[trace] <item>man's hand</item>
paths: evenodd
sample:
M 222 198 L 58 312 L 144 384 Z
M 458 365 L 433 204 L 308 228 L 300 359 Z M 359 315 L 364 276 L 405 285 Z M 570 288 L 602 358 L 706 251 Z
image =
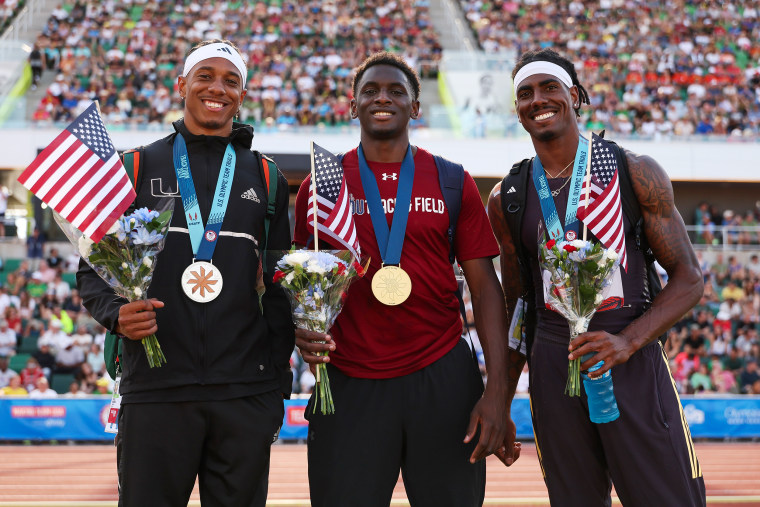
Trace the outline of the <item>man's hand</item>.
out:
M 520 456 L 521 450 L 521 442 L 516 442 L 516 426 L 511 418 L 508 414 L 507 419 L 507 428 L 504 440 L 504 445 L 495 451 L 494 455 L 507 466 L 511 466 Z
M 495 452 L 504 445 L 506 431 L 506 422 L 507 418 L 506 403 L 502 396 L 492 395 L 487 390 L 474 407 L 471 415 L 464 443 L 469 443 L 474 437 L 480 423 L 480 436 L 477 444 L 470 458 L 470 462 L 473 463 Z
M 314 368 L 317 364 L 326 363 L 330 361 L 329 355 L 317 355 L 317 353 L 328 353 L 335 350 L 335 344 L 329 334 L 322 333 L 296 328 L 295 331 L 296 344 L 304 361 L 309 364 L 310 369 L 314 374 Z
M 158 329 L 156 321 L 156 315 L 154 309 L 164 307 L 164 303 L 156 299 L 148 299 L 127 303 L 120 307 L 117 327 L 116 332 L 132 340 L 140 340 L 151 335 L 156 333 Z
M 588 374 L 591 379 L 599 377 L 616 365 L 625 363 L 635 351 L 634 345 L 622 335 L 615 335 L 602 331 L 594 331 L 581 334 L 572 341 L 569 346 L 569 360 L 582 357 L 587 354 L 597 352 L 594 356 L 581 363 L 581 371 L 587 370 L 600 361 L 604 361 L 602 367 Z

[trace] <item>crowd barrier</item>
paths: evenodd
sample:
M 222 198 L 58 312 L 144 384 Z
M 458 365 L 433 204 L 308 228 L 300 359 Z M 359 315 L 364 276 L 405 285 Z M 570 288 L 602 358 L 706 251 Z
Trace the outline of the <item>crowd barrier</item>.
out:
M 0 399 L 0 441 L 53 440 L 78 440 L 85 441 L 112 440 L 114 435 L 103 432 L 109 411 L 110 399 L 102 396 L 84 399 L 55 399 L 37 400 L 26 398 L 10 398 Z M 694 438 L 733 439 L 760 438 L 760 396 L 682 396 L 684 412 Z M 307 399 L 294 399 L 285 401 L 285 414 L 280 435 L 281 440 L 306 440 L 308 423 L 305 417 Z M 518 396 L 512 404 L 512 416 L 516 426 L 518 440 L 531 440 L 533 436 L 528 397 Z

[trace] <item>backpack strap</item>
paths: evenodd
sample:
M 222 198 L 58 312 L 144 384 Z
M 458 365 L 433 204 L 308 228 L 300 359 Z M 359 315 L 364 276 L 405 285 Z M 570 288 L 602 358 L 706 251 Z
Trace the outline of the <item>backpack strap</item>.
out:
M 449 261 L 452 265 L 455 260 L 454 241 L 457 223 L 461 207 L 464 177 L 464 169 L 462 165 L 451 161 L 438 155 L 433 155 L 438 172 L 440 187 L 449 216 L 449 226 L 447 230 L 447 237 L 449 244 Z
M 276 208 L 276 201 L 278 181 L 278 169 L 276 163 L 270 158 L 254 150 L 254 154 L 256 155 L 265 185 L 267 194 L 267 207 L 264 222 L 264 243 L 261 250 L 262 254 L 262 267 L 265 274 L 267 271 L 267 267 L 266 258 L 270 223 L 275 214 Z
M 521 239 L 522 222 L 529 185 L 529 175 L 532 159 L 525 159 L 513 165 L 509 172 L 503 179 L 501 184 L 500 195 L 503 216 L 510 231 L 518 262 L 522 292 L 520 296 L 526 308 L 524 314 L 524 325 L 528 359 L 530 362 L 530 349 L 532 345 L 536 322 L 535 303 L 535 297 L 530 270 L 530 264 L 523 247 Z

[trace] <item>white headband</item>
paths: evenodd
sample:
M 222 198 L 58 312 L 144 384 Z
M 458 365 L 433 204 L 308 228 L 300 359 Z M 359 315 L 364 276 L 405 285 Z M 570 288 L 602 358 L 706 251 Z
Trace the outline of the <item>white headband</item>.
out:
M 243 81 L 243 88 L 245 88 L 247 76 L 247 67 L 240 54 L 232 47 L 224 43 L 213 43 L 199 47 L 186 58 L 182 76 L 186 77 L 193 68 L 202 61 L 212 58 L 223 58 L 233 63 L 240 73 Z
M 560 66 L 554 63 L 546 61 L 534 61 L 527 64 L 520 69 L 515 76 L 514 83 L 515 92 L 517 91 L 522 81 L 531 76 L 538 74 L 546 74 L 554 76 L 567 86 L 569 88 L 573 86 L 572 80 L 567 71 Z

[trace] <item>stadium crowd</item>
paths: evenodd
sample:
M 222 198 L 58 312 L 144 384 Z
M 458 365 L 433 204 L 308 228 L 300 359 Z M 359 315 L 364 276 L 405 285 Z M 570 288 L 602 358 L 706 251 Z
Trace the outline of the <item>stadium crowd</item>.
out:
M 672 0 L 657 2 L 645 0 L 601 0 L 592 2 L 535 0 L 460 0 L 460 4 L 482 48 L 487 52 L 508 52 L 516 55 L 540 45 L 554 48 L 574 59 L 580 82 L 587 83 L 593 113 L 585 112 L 582 121 L 586 128 L 649 138 L 701 135 L 757 136 L 760 132 L 760 4 L 755 0 L 727 2 Z
M 24 4 L 24 0 L 0 0 L 0 33 L 2 33 L 10 24 L 17 13 Z
M 382 49 L 398 51 L 425 77 L 436 76 L 441 48 L 430 21 L 426 2 L 407 0 L 380 1 L 376 0 L 272 0 L 256 2 L 220 1 L 161 2 L 156 0 L 134 1 L 119 2 L 79 1 L 56 8 L 35 43 L 42 56 L 42 71 L 54 72 L 56 76 L 32 117 L 39 122 L 67 122 L 73 120 L 92 100 L 99 99 L 104 118 L 109 127 L 155 125 L 172 122 L 182 115 L 175 82 L 186 53 L 195 42 L 203 39 L 228 38 L 237 44 L 247 59 L 249 72 L 246 99 L 240 113 L 240 120 L 260 126 L 283 129 L 298 125 L 345 125 L 349 123 L 350 77 L 353 68 L 368 55 Z

